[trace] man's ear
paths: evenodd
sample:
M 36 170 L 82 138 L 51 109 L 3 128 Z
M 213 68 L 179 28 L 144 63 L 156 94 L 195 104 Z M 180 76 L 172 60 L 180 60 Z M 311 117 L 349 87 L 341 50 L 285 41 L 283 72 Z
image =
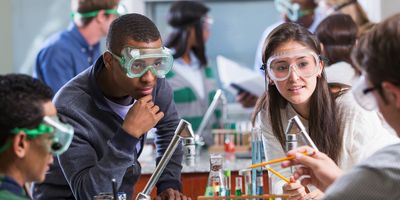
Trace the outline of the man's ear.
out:
M 381 85 L 384 91 L 384 93 L 386 97 L 389 102 L 394 102 L 394 103 L 399 110 L 400 110 L 400 87 L 393 84 L 389 82 L 385 81 L 381 83 Z
M 18 158 L 22 158 L 27 154 L 29 146 L 29 142 L 27 136 L 24 132 L 20 131 L 18 134 L 13 137 L 12 143 L 12 147 L 13 151 L 16 155 Z
M 100 10 L 96 16 L 95 19 L 96 20 L 101 23 L 102 23 L 107 20 L 107 16 L 105 12 L 105 10 Z
M 107 70 L 111 70 L 112 68 L 113 61 L 113 57 L 111 53 L 107 51 L 103 53 L 103 61 Z

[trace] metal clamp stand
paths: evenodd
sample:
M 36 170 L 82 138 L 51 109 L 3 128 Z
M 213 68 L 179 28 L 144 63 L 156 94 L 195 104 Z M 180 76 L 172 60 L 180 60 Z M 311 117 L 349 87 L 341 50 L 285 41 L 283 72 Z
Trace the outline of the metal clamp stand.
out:
M 172 154 L 175 152 L 176 148 L 181 140 L 181 139 L 185 139 L 194 138 L 192 127 L 190 123 L 182 119 L 181 119 L 176 130 L 171 142 L 164 153 L 154 172 L 150 178 L 142 192 L 139 193 L 136 198 L 138 200 L 150 200 L 150 194 L 155 185 L 166 166 L 171 158 Z
M 202 135 L 204 130 L 212 115 L 218 104 L 219 100 L 221 100 L 222 108 L 222 118 L 225 119 L 226 119 L 227 112 L 226 111 L 227 100 L 221 89 L 218 89 L 215 94 L 212 101 L 209 106 L 200 124 L 196 134 L 195 135 L 195 143 L 200 146 L 204 145 L 203 139 Z
M 286 138 L 286 143 L 287 151 L 297 147 L 297 142 L 298 138 L 297 135 L 300 134 L 305 139 L 306 145 L 310 146 L 316 150 L 317 152 L 318 150 L 318 148 L 317 147 L 310 137 L 305 128 L 303 124 L 297 115 L 292 118 L 289 121 L 287 128 L 285 132 Z M 293 131 L 292 130 L 294 127 L 295 124 L 297 128 L 297 130 Z

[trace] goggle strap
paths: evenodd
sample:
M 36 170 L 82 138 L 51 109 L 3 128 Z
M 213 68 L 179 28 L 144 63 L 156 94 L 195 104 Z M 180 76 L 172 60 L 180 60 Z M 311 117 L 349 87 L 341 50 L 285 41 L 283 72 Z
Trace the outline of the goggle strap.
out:
M 33 138 L 45 133 L 50 133 L 54 132 L 54 128 L 46 125 L 42 123 L 41 124 L 40 123 L 36 129 L 19 128 L 15 128 L 11 130 L 11 133 L 16 134 L 21 131 L 23 131 L 28 137 Z
M 92 11 L 83 13 L 75 12 L 71 12 L 71 18 L 75 17 L 84 18 L 93 17 L 97 16 L 97 14 L 101 11 L 99 10 L 95 10 L 97 11 Z M 119 14 L 117 10 L 115 9 L 105 9 L 105 13 L 108 14 L 112 14 L 117 15 Z

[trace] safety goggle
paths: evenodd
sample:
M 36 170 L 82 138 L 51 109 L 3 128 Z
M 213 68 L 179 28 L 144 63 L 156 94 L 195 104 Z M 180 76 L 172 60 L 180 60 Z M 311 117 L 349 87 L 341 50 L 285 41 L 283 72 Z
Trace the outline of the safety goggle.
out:
M 104 9 L 105 13 L 106 14 L 119 16 L 123 15 L 127 13 L 127 9 L 126 8 L 123 4 L 119 4 L 116 9 Z M 71 12 L 71 18 L 77 17 L 79 18 L 83 18 L 94 17 L 98 15 L 98 13 L 102 10 L 94 10 L 96 11 L 92 11 L 83 13 L 75 12 Z
M 173 65 L 173 57 L 170 50 L 164 47 L 153 49 L 140 49 L 133 47 L 125 47 L 121 52 L 121 57 L 118 56 L 109 51 L 113 56 L 114 58 L 118 60 L 122 68 L 126 74 L 130 78 L 137 78 L 142 76 L 149 70 L 156 76 L 159 78 L 165 78 L 165 76 L 171 69 Z
M 299 4 L 298 3 L 294 3 L 290 2 L 293 0 L 275 0 L 275 6 L 278 11 L 279 12 L 286 15 L 290 21 L 295 22 L 301 17 L 307 15 L 311 13 L 313 11 L 310 9 L 301 9 Z
M 74 130 L 72 126 L 68 124 L 60 122 L 59 118 L 56 116 L 45 116 L 42 123 L 39 124 L 37 128 L 33 129 L 21 128 L 14 128 L 11 132 L 16 135 L 18 132 L 23 131 L 28 137 L 32 139 L 37 137 L 43 134 L 50 134 L 51 143 L 49 147 L 49 152 L 56 156 L 62 154 L 67 150 L 71 143 L 73 138 Z
M 378 109 L 378 105 L 376 100 L 372 92 L 376 89 L 373 87 L 369 87 L 368 81 L 367 81 L 365 76 L 361 75 L 355 83 L 352 88 L 352 92 L 358 104 L 363 108 L 370 111 Z
M 317 74 L 321 67 L 320 62 L 319 56 L 312 51 L 308 49 L 298 49 L 300 50 L 287 51 L 273 55 L 267 61 L 266 65 L 266 69 L 268 74 L 271 79 L 277 81 L 281 81 L 285 80 L 289 77 L 293 70 L 297 75 L 304 78 L 308 78 Z

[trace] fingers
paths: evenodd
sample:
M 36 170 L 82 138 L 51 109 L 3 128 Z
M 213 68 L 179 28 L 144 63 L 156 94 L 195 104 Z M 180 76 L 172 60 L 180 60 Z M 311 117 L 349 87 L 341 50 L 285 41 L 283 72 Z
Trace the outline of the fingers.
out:
M 255 105 L 258 98 L 258 97 L 247 92 L 242 92 L 238 94 L 236 100 L 240 103 L 241 103 L 243 107 L 253 107 Z
M 138 101 L 144 103 L 149 103 L 147 102 L 152 101 L 152 95 L 148 95 L 143 97 L 139 99 L 138 100 Z
M 294 155 L 293 156 L 297 153 L 306 153 L 310 156 L 314 156 L 314 155 L 316 152 L 317 151 L 313 148 L 309 146 L 303 146 L 296 148 L 292 150 L 291 149 L 288 153 L 287 152 L 288 156 Z
M 302 176 L 307 175 L 312 175 L 309 173 L 311 173 L 310 169 L 306 167 L 302 166 L 298 167 L 297 167 L 296 171 L 294 173 L 294 177 L 297 179 Z
M 306 186 L 310 184 L 312 184 L 312 182 L 311 178 L 303 178 L 301 181 L 301 185 Z
M 289 184 L 285 184 L 283 187 L 284 194 L 285 194 L 289 195 L 289 199 L 303 199 L 303 198 L 306 194 L 305 189 L 306 188 L 302 186 L 299 181 L 295 181 L 295 182 Z M 293 179 L 295 178 L 291 177 L 291 181 L 295 180 Z
M 169 188 L 160 193 L 155 199 L 156 200 L 190 200 L 192 199 L 187 197 L 177 190 L 176 190 Z

